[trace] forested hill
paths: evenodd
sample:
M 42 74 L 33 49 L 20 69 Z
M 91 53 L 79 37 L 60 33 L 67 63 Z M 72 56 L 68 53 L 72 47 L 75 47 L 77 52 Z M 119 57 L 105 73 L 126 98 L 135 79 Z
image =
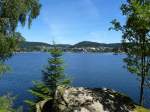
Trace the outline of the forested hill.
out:
M 28 51 L 26 52 L 30 51 L 28 52 L 35 51 L 43 51 L 48 48 L 52 46 L 51 45 L 47 43 L 39 42 L 22 42 L 19 47 L 18 51 Z
M 111 44 L 102 43 L 87 41 L 84 41 L 80 42 L 76 44 L 72 45 L 66 44 L 57 44 L 58 47 L 114 47 L 112 48 L 117 47 L 121 47 L 121 43 L 109 43 Z M 32 47 L 41 46 L 49 47 L 53 46 L 47 43 L 41 42 L 24 42 L 19 46 L 23 48 Z
M 57 44 L 57 46 L 66 50 L 70 50 L 76 48 L 86 48 L 90 47 L 97 48 L 103 47 L 116 48 L 120 48 L 121 46 L 121 44 L 119 43 L 115 43 L 109 44 L 94 42 L 86 41 L 82 41 L 84 42 L 80 42 L 78 43 L 73 45 L 65 44 Z M 52 47 L 53 46 L 47 43 L 39 42 L 24 42 L 22 43 L 21 43 L 18 51 L 44 51 Z
M 21 43 L 20 47 L 23 48 L 35 47 L 40 46 L 50 47 L 51 45 L 46 43 L 40 42 L 25 42 Z
M 110 43 L 112 44 L 101 43 L 88 41 L 84 41 L 80 42 L 72 46 L 73 47 L 96 47 L 94 48 L 99 47 L 113 47 L 111 48 L 121 47 L 121 44 L 119 43 Z

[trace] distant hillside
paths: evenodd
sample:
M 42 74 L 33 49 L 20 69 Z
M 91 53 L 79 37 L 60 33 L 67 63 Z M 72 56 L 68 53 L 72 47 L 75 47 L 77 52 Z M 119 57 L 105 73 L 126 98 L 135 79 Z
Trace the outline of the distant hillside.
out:
M 18 52 L 23 51 L 27 52 L 38 51 L 47 51 L 48 48 L 52 46 L 51 45 L 46 43 L 40 42 L 24 42 L 22 43 L 21 43 L 19 47 Z
M 91 47 L 97 48 L 97 51 L 112 51 L 112 49 L 117 49 L 121 48 L 121 44 L 119 43 L 115 43 L 109 44 L 94 42 L 86 41 L 82 41 L 84 42 L 80 42 L 74 45 L 64 44 L 56 44 L 57 47 L 61 48 L 65 51 L 75 51 L 73 50 L 77 51 L 80 50 L 78 51 L 82 50 L 81 51 L 86 49 L 88 52 L 89 50 L 92 51 L 88 48 Z M 26 52 L 30 51 L 28 52 L 37 51 L 47 51 L 54 45 L 47 44 L 49 43 L 37 42 L 25 42 L 21 44 L 20 45 L 20 49 L 19 47 L 18 51 L 28 51 Z M 86 48 L 84 49 L 79 49 L 81 48 Z
M 66 44 L 56 44 L 57 47 L 65 48 L 69 48 L 73 46 L 72 45 Z
M 19 46 L 22 48 L 26 48 L 37 47 L 41 46 L 50 47 L 51 45 L 46 43 L 40 42 L 24 42 Z
M 116 43 L 108 44 L 95 42 L 85 41 L 81 42 L 80 42 L 72 46 L 73 47 L 79 47 L 77 48 L 82 47 L 113 47 L 111 48 L 121 47 L 121 44 L 120 43 Z
M 64 48 L 68 48 L 73 47 L 71 48 L 75 47 L 79 47 L 77 48 L 82 47 L 113 47 L 113 48 L 117 47 L 121 47 L 121 44 L 119 43 L 113 43 L 109 44 L 94 42 L 87 41 L 83 41 L 81 42 L 80 42 L 76 44 L 72 45 L 66 44 L 57 44 L 58 47 Z M 42 46 L 47 47 L 51 47 L 53 46 L 47 43 L 39 42 L 25 42 L 21 44 L 20 47 L 23 48 L 39 47 L 44 47 Z
M 42 46 L 46 47 L 50 47 L 54 46 L 47 43 L 41 42 L 23 42 L 20 46 L 21 48 L 25 48 L 38 47 L 44 47 Z M 57 47 L 67 48 L 72 46 L 68 44 L 67 44 L 56 44 Z

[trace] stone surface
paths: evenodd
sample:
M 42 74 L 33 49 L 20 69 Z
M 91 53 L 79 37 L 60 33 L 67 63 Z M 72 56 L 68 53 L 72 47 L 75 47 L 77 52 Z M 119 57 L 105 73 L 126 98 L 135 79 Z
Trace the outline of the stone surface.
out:
M 39 111 L 36 112 L 131 112 L 134 110 L 135 106 L 135 105 L 132 100 L 128 97 L 117 92 L 109 89 L 103 88 L 105 89 L 91 89 L 79 87 L 79 88 L 70 87 L 66 88 L 62 87 L 58 87 L 57 92 L 56 90 L 55 101 L 54 99 L 55 103 L 55 110 L 51 109 L 50 110 L 51 104 L 45 103 L 49 101 L 46 101 L 42 102 L 39 104 L 37 105 L 43 105 L 46 107 L 46 111 L 41 111 L 41 108 L 43 107 L 40 106 L 40 108 L 37 106 Z
M 134 104 L 130 98 L 124 95 L 122 95 L 118 93 L 115 91 L 109 89 L 103 88 L 105 89 L 88 89 L 80 87 L 81 88 L 75 88 L 71 87 L 67 88 L 59 87 L 56 93 L 56 97 L 55 101 L 57 109 L 58 112 L 129 112 L 133 110 L 133 108 L 135 108 Z
M 48 99 L 43 101 L 42 101 L 36 104 L 36 112 L 42 112 L 44 105 L 50 100 Z

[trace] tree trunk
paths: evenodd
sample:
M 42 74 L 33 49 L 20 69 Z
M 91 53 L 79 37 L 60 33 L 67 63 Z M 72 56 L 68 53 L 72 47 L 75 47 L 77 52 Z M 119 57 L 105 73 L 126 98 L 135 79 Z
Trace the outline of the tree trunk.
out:
M 144 100 L 144 85 L 145 77 L 142 77 L 141 81 L 140 92 L 140 99 L 139 103 L 142 107 L 143 106 Z

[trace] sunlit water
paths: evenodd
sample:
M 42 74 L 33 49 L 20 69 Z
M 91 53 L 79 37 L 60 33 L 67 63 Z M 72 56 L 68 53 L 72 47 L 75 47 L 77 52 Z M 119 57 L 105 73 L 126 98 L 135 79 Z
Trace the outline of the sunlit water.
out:
M 136 75 L 131 74 L 124 68 L 123 67 L 124 63 L 123 62 L 123 58 L 126 56 L 122 54 L 120 55 L 114 55 L 111 53 L 65 53 L 63 57 L 63 58 L 65 62 L 65 71 L 66 75 L 72 79 L 72 85 L 75 86 L 79 86 L 97 88 L 103 88 L 101 87 L 111 88 L 117 91 L 119 91 L 131 97 L 135 102 L 139 102 L 139 85 L 140 85 Z M 17 96 L 17 99 L 15 103 L 16 106 L 21 105 L 23 105 L 25 109 L 27 108 L 24 102 L 25 99 L 29 99 L 33 97 L 32 96 L 31 94 L 27 92 L 28 89 L 33 86 L 32 83 L 33 80 L 40 80 L 42 79 L 42 75 L 41 71 L 47 63 L 47 59 L 51 56 L 47 53 L 39 53 L 37 52 L 33 53 L 19 53 L 14 56 L 6 62 L 13 68 L 11 72 L 4 75 L 2 77 L 0 81 L 0 94 L 2 95 L 6 93 L 6 92 L 13 93 L 11 94 Z M 145 89 L 145 105 L 146 107 L 150 107 L 150 91 L 149 89 Z

